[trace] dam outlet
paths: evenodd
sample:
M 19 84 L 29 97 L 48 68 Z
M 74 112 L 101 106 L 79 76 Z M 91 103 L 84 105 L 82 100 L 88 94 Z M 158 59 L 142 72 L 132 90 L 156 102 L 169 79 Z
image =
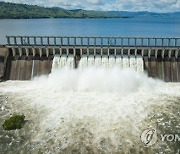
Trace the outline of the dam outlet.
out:
M 119 37 L 62 37 L 40 36 L 7 36 L 7 44 L 0 46 L 0 80 L 30 80 L 37 76 L 45 75 L 49 74 L 57 69 L 67 68 L 72 69 L 80 69 L 82 70 L 89 67 L 93 67 L 109 69 L 114 67 L 125 68 L 129 68 L 141 73 L 145 72 L 150 77 L 157 78 L 166 82 L 180 82 L 180 38 L 165 38 Z

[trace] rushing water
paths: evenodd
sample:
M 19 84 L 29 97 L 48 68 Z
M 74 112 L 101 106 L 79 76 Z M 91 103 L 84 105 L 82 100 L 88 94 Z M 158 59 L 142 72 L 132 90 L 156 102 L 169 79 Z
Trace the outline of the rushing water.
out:
M 53 73 L 48 77 L 41 77 L 29 82 L 11 81 L 0 83 L 1 115 L 1 125 L 3 120 L 14 113 L 24 113 L 26 117 L 27 122 L 24 128 L 20 130 L 7 132 L 0 129 L 1 133 L 0 140 L 0 145 L 1 153 L 6 153 L 10 152 L 19 153 L 37 153 L 38 151 L 44 153 L 135 153 L 178 153 L 179 142 L 165 142 L 159 141 L 154 145 L 150 147 L 145 147 L 140 138 L 142 131 L 148 128 L 155 128 L 159 134 L 170 133 L 179 133 L 180 127 L 179 122 L 180 85 L 176 83 L 162 83 L 146 77 L 146 75 L 140 74 L 128 69 L 113 68 L 109 70 L 97 68 L 88 68 L 90 69 L 76 70 L 62 69 Z
M 86 56 L 82 56 L 79 62 L 78 68 L 81 69 L 85 69 L 89 67 L 103 68 L 107 69 L 109 68 L 113 68 L 115 66 L 122 68 L 120 69 L 126 68 L 130 68 L 134 70 L 134 71 L 143 72 L 144 70 L 144 66 L 142 57 L 136 57 L 138 58 L 133 57 L 129 58 L 126 56 L 122 57 L 118 56 L 116 58 L 113 56 L 109 56 L 109 57 L 105 55 L 106 56 L 95 56 L 97 57 L 92 56 L 88 57 Z M 54 59 L 53 64 L 52 70 L 53 70 L 64 67 L 65 65 L 58 62 L 61 61 L 61 57 L 56 55 Z M 73 67 L 71 67 L 67 65 L 67 67 L 71 68 Z M 73 59 L 70 60 L 74 61 Z
M 56 55 L 55 54 L 53 61 L 52 68 L 52 72 L 58 69 L 61 69 L 65 67 L 68 68 L 72 69 L 75 68 L 75 64 L 74 57 L 72 56 L 66 57 L 68 56 L 62 55 L 64 56 Z
M 134 71 L 143 72 L 144 70 L 143 60 L 142 57 L 132 58 L 134 57 L 129 58 L 126 56 L 122 57 L 118 57 L 117 55 L 116 59 L 114 56 L 107 57 L 109 56 L 95 56 L 97 57 L 92 56 L 86 57 L 88 56 L 82 56 L 79 62 L 78 67 L 80 69 L 85 69 L 89 67 L 103 68 L 105 69 L 112 68 L 115 66 L 122 68 L 120 69 L 126 68 L 130 68 L 134 70 Z M 68 68 L 72 69 L 75 68 L 75 60 L 72 55 L 68 57 L 66 56 L 55 55 L 52 66 L 52 72 L 53 72 L 62 68 Z
M 180 134 L 180 83 L 165 83 L 149 78 L 144 74 L 134 70 L 142 70 L 142 58 L 132 59 L 117 57 L 117 59 L 102 57 L 82 57 L 79 64 L 84 69 L 71 69 L 75 60 L 71 57 L 61 57 L 57 55 L 54 59 L 53 64 L 52 73 L 48 76 L 43 76 L 27 82 L 17 81 L 11 81 L 0 83 L 0 107 L 1 111 L 0 124 L 2 124 L 3 120 L 14 113 L 25 114 L 27 122 L 25 126 L 21 130 L 6 132 L 0 126 L 0 150 L 2 154 L 11 153 L 66 153 L 97 154 L 102 153 L 106 154 L 111 153 L 145 153 L 149 154 L 158 153 L 167 153 L 174 154 L 179 152 L 179 142 L 173 142 L 161 141 L 159 138 L 160 134 Z M 146 148 L 140 139 L 141 133 L 148 128 L 155 128 L 158 134 L 158 141 L 152 146 Z M 114 68 L 113 64 L 117 64 Z M 93 65 L 95 67 L 88 67 Z

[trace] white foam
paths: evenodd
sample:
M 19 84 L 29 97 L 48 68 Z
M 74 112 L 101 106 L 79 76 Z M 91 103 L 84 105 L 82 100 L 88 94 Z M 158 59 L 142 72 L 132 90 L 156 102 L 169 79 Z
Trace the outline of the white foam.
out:
M 57 71 L 55 70 L 61 69 L 66 67 L 71 69 L 75 68 L 75 64 L 74 57 L 72 56 L 68 56 L 68 57 L 65 55 L 59 56 L 61 55 L 55 55 L 53 60 L 52 67 L 52 72 Z
M 137 71 L 137 61 L 135 57 L 131 57 L 130 60 L 130 68 L 136 71 Z M 142 59 L 141 58 L 141 60 L 142 60 Z
M 140 133 L 147 128 L 150 122 L 145 120 L 146 116 L 151 112 L 153 112 L 153 106 L 158 104 L 159 108 L 169 102 L 169 96 L 175 99 L 176 97 L 180 96 L 180 88 L 179 84 L 174 84 L 170 83 L 166 84 L 149 78 L 144 74 L 140 74 L 130 69 L 120 69 L 118 66 L 111 69 L 93 68 L 88 68 L 81 70 L 67 69 L 60 69 L 47 76 L 37 78 L 33 81 L 25 82 L 11 81 L 3 83 L 0 83 L 0 93 L 6 94 L 13 99 L 11 100 L 15 106 L 14 110 L 22 111 L 26 114 L 31 112 L 30 108 L 38 110 L 38 116 L 33 114 L 29 115 L 28 119 L 34 119 L 34 127 L 39 128 L 37 132 L 35 130 L 31 142 L 38 143 L 33 146 L 41 148 L 43 144 L 48 147 L 59 148 L 62 150 L 67 150 L 70 154 L 73 149 L 79 150 L 83 153 L 82 148 L 88 146 L 92 152 L 101 149 L 106 153 L 113 153 L 120 151 L 125 153 L 129 153 L 129 148 L 134 146 L 137 152 L 143 150 L 142 145 L 139 139 Z M 51 140 L 55 141 L 53 143 L 49 142 Z M 17 105 L 20 101 L 21 105 Z M 118 147 L 124 147 L 121 149 Z
M 50 74 L 48 78 L 38 78 L 37 80 L 37 84 L 43 83 L 42 84 L 43 86 L 45 81 L 46 83 L 46 87 L 50 86 L 49 87 L 49 88 L 54 87 L 54 89 L 61 90 L 82 91 L 89 91 L 110 92 L 132 92 L 137 90 L 140 88 L 145 86 L 151 88 L 154 84 L 155 86 L 155 81 L 153 79 L 149 78 L 144 74 L 140 74 L 128 68 L 126 69 L 122 69 L 118 67 L 115 67 L 110 69 L 100 68 L 91 67 L 82 70 L 80 69 L 76 70 L 66 69 L 60 69 L 54 73 Z
M 122 61 L 123 59 L 123 70 L 125 68 L 129 68 L 130 66 L 130 58 L 129 60 L 128 56 L 123 56 Z

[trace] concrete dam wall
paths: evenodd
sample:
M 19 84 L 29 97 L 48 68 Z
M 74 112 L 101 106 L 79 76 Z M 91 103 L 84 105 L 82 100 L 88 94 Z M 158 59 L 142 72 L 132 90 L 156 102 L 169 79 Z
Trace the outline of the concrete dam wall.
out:
M 29 80 L 37 76 L 45 75 L 50 74 L 52 70 L 53 60 L 55 60 L 55 57 L 59 57 L 60 60 L 62 57 L 66 57 L 64 61 L 68 61 L 68 57 L 69 58 L 73 59 L 73 68 L 78 68 L 80 61 L 84 59 L 88 62 L 91 56 L 91 60 L 96 61 L 99 57 L 100 63 L 106 60 L 105 64 L 106 63 L 110 63 L 114 58 L 115 63 L 120 60 L 124 64 L 123 60 L 127 62 L 126 67 L 131 67 L 132 63 L 134 65 L 138 65 L 138 58 L 142 59 L 143 64 L 142 68 L 147 73 L 149 77 L 158 78 L 167 82 L 180 82 L 180 38 L 132 38 L 110 37 L 52 37 L 8 36 L 7 39 L 7 45 L 0 47 L 0 80 Z
M 29 56 L 29 57 L 24 56 L 20 57 L 19 56 L 15 56 L 15 57 L 9 59 L 8 63 L 6 76 L 6 80 L 28 80 L 32 79 L 37 76 L 46 75 L 50 73 L 51 71 L 52 63 L 52 59 L 45 58 L 33 57 Z

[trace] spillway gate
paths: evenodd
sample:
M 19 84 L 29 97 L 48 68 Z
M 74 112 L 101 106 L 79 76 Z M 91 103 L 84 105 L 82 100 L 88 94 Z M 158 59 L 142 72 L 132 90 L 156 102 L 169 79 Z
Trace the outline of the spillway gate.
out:
M 35 76 L 47 74 L 51 72 L 52 67 L 52 63 L 55 55 L 70 57 L 74 57 L 74 67 L 78 69 L 78 64 L 82 57 L 102 57 L 114 57 L 116 60 L 118 56 L 122 58 L 128 57 L 129 59 L 134 58 L 140 57 L 143 59 L 144 71 L 148 73 L 148 76 L 161 79 L 167 82 L 180 82 L 180 38 L 140 37 L 91 37 L 71 36 L 73 37 L 65 36 L 61 37 L 49 36 L 7 36 L 7 44 L 1 47 L 0 51 L 6 51 L 4 54 L 0 55 L 0 74 L 1 78 L 8 80 L 28 80 Z

